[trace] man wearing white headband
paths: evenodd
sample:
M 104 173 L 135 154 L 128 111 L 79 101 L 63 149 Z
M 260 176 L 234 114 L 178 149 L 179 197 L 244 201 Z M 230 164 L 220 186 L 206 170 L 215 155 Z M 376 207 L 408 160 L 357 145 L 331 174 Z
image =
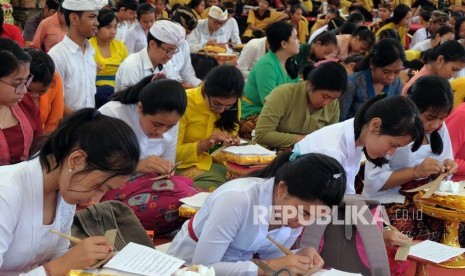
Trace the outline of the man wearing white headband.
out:
M 94 60 L 94 51 L 87 38 L 95 35 L 99 24 L 97 19 L 98 11 L 105 6 L 109 2 L 106 0 L 64 0 L 62 6 L 68 31 L 63 40 L 50 49 L 48 53 L 54 61 L 56 69 L 63 79 L 64 89 L 65 115 L 77 110 L 86 107 L 94 107 L 96 88 L 95 84 L 96 72 L 96 64 Z
M 208 14 L 208 18 L 206 19 L 199 20 L 197 26 L 192 33 L 188 36 L 188 40 L 190 47 L 191 53 L 196 53 L 203 48 L 208 45 L 214 45 L 222 47 L 227 49 L 227 45 L 230 40 L 233 39 L 233 44 L 241 43 L 237 36 L 233 36 L 233 30 L 230 28 L 227 29 L 223 27 L 228 20 L 228 11 L 223 11 L 220 7 L 212 6 Z
M 190 63 L 190 57 L 187 64 L 187 59 L 183 57 L 180 51 L 180 46 L 184 48 L 183 45 L 186 33 L 183 27 L 179 24 L 166 20 L 158 20 L 153 25 L 147 37 L 148 46 L 140 51 L 132 54 L 127 57 L 118 68 L 115 81 L 115 91 L 119 91 L 135 84 L 145 77 L 151 75 L 155 75 L 159 74 L 163 75 L 167 78 L 187 83 L 191 86 L 197 86 L 201 81 L 197 79 Z

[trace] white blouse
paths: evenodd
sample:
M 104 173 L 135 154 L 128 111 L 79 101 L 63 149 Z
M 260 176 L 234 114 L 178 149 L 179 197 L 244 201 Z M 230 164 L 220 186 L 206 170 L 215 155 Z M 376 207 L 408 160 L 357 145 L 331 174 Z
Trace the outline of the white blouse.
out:
M 423 145 L 416 151 L 412 153 L 411 148 L 413 142 L 406 146 L 397 149 L 393 156 L 387 156 L 389 162 L 381 167 L 375 167 L 374 164 L 367 160 L 365 166 L 364 184 L 363 195 L 372 196 L 376 194 L 384 185 L 388 180 L 393 172 L 403 169 L 420 165 L 426 157 L 434 158 L 442 163 L 444 160 L 449 159 L 454 160 L 452 148 L 449 133 L 444 122 L 438 132 L 443 142 L 443 150 L 441 154 L 435 154 L 432 152 L 430 144 Z M 392 189 L 400 190 L 400 186 Z M 430 139 L 429 133 L 427 136 L 428 142 Z
M 308 135 L 296 144 L 294 151 L 298 148 L 300 148 L 300 154 L 313 153 L 319 153 L 327 155 L 336 159 L 341 164 L 345 171 L 347 180 L 346 194 L 355 194 L 355 178 L 358 173 L 360 168 L 360 164 L 363 154 L 363 147 L 356 147 L 355 144 L 354 123 L 354 119 L 350 119 L 343 122 L 327 126 L 316 131 Z
M 188 234 L 188 222 L 185 222 L 181 230 L 176 236 L 168 250 L 168 254 L 184 260 L 189 264 L 199 264 L 213 266 L 217 275 L 257 275 L 258 267 L 252 262 L 253 254 L 258 253 L 261 259 L 269 259 L 282 257 L 283 253 L 267 239 L 268 235 L 290 249 L 303 229 L 301 227 L 294 229 L 287 227 L 282 227 L 269 231 L 270 213 L 259 208 L 271 208 L 272 202 L 274 179 L 248 178 L 242 178 L 225 183 L 211 194 L 194 218 L 193 227 L 198 239 L 197 244 Z
M 12 165 L 0 166 L 0 208 L 1 212 L 0 219 L 0 276 L 24 274 L 29 275 L 46 275 L 45 271 L 41 265 L 63 254 L 68 250 L 69 244 L 68 240 L 50 232 L 51 229 L 70 234 L 76 205 L 67 204 L 59 194 L 58 198 L 56 212 L 52 225 L 43 225 L 43 178 L 41 165 L 38 157 L 31 160 Z
M 174 164 L 175 160 L 178 129 L 178 124 L 165 133 L 163 134 L 163 138 L 149 138 L 143 131 L 140 126 L 139 119 L 139 115 L 137 109 L 137 104 L 123 104 L 118 101 L 110 101 L 102 106 L 99 110 L 102 114 L 121 119 L 129 125 L 135 133 L 139 143 L 141 154 L 140 158 L 145 159 L 152 155 L 168 160 Z

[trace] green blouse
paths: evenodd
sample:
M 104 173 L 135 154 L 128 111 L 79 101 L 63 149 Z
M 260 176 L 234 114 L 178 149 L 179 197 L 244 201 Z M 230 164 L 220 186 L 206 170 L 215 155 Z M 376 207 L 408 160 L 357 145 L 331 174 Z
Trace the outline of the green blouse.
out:
M 242 114 L 241 118 L 244 119 L 256 114 L 260 114 L 265 101 L 265 97 L 275 88 L 280 85 L 288 83 L 295 83 L 299 81 L 300 78 L 292 79 L 282 67 L 277 56 L 272 52 L 270 51 L 262 57 L 253 67 L 249 75 L 244 91 L 244 96 L 242 100 Z

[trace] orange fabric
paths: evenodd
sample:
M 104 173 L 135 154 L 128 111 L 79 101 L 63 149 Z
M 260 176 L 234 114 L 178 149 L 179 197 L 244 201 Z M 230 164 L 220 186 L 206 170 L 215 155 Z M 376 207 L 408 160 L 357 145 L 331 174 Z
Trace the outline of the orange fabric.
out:
M 64 36 L 67 32 L 61 30 L 58 17 L 58 13 L 56 13 L 49 17 L 42 20 L 37 29 L 34 37 L 32 43 L 32 47 L 43 50 L 47 52 L 55 45 L 63 40 Z
M 64 107 L 63 85 L 62 80 L 58 72 L 55 72 L 52 84 L 44 95 L 40 96 L 39 101 L 40 116 L 43 123 L 42 125 L 44 133 L 48 133 L 53 131 L 57 128 L 58 124 L 63 117 Z

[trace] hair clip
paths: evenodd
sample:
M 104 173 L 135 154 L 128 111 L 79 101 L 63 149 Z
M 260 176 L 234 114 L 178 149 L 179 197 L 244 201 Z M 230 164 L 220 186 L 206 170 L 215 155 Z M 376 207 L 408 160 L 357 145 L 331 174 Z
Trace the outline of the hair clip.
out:
M 343 173 L 338 173 L 340 174 L 333 174 L 333 178 L 335 179 L 339 179 L 342 174 Z
M 294 147 L 293 152 L 289 158 L 289 161 L 295 161 L 301 154 L 300 150 L 300 146 L 296 144 Z

